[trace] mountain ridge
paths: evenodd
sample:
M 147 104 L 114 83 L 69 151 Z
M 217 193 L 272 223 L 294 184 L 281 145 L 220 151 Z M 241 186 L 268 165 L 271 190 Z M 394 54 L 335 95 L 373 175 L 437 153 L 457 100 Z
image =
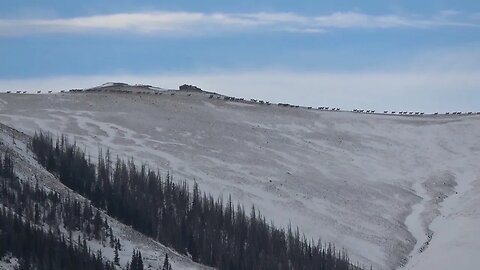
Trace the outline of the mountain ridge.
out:
M 235 102 L 228 100 L 210 99 L 208 95 L 182 94 L 170 95 L 121 95 L 110 93 L 85 93 L 45 95 L 0 95 L 0 120 L 29 134 L 39 129 L 69 135 L 94 155 L 100 146 L 111 149 L 112 153 L 135 158 L 157 167 L 169 170 L 188 181 L 196 181 L 208 191 L 218 195 L 232 194 L 233 198 L 247 206 L 255 204 L 267 218 L 285 226 L 291 224 L 304 229 L 308 237 L 322 237 L 348 249 L 352 259 L 366 266 L 373 265 L 375 269 L 394 269 L 418 258 L 415 268 L 429 263 L 443 244 L 443 236 L 455 235 L 463 245 L 471 245 L 479 242 L 463 237 L 442 224 L 458 224 L 457 214 L 444 217 L 449 210 L 463 215 L 473 224 L 478 224 L 478 215 L 470 206 L 478 199 L 468 188 L 476 185 L 478 157 L 477 137 L 480 118 L 475 116 L 446 115 L 409 117 L 402 115 L 365 114 L 302 109 Z M 433 217 L 424 221 L 420 220 L 419 232 L 412 232 L 405 222 L 414 205 L 425 202 L 425 215 Z M 437 228 L 428 248 L 421 253 L 414 249 L 419 236 L 426 235 L 431 225 Z M 439 194 L 445 197 L 443 201 L 431 201 L 413 188 L 416 182 L 429 189 L 429 194 Z M 451 187 L 428 179 L 440 179 L 452 174 L 457 185 L 452 195 Z M 472 260 L 470 254 L 464 253 L 467 261 Z M 446 209 L 443 205 L 451 205 L 453 210 Z

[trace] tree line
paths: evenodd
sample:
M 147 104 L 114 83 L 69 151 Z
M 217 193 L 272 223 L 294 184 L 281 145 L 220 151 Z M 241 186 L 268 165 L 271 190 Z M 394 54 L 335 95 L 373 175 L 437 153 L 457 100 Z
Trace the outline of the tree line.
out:
M 31 147 L 39 162 L 49 171 L 57 175 L 62 183 L 91 200 L 96 207 L 103 209 L 110 215 L 140 232 L 168 246 L 200 263 L 222 269 L 240 270 L 255 269 L 299 269 L 342 270 L 359 269 L 350 262 L 345 250 L 336 250 L 333 245 L 307 239 L 301 235 L 298 228 L 294 230 L 289 227 L 285 230 L 270 223 L 253 207 L 248 215 L 241 204 L 234 205 L 230 197 L 225 203 L 221 197 L 216 199 L 211 195 L 202 193 L 195 182 L 192 189 L 186 182 L 176 183 L 168 172 L 164 177 L 160 172 L 151 170 L 144 165 L 137 166 L 133 159 L 124 161 L 117 157 L 113 162 L 108 149 L 105 154 L 100 151 L 95 164 L 75 143 L 71 144 L 65 136 L 54 139 L 49 133 L 40 132 L 35 134 L 32 140 Z
M 20 258 L 18 269 L 114 269 L 113 265 L 120 266 L 119 251 L 123 249 L 119 238 L 115 237 L 113 231 L 106 218 L 102 219 L 100 211 L 94 209 L 88 200 L 82 202 L 69 196 L 62 196 L 57 192 L 51 190 L 47 191 L 38 185 L 38 180 L 33 186 L 31 181 L 25 181 L 19 178 L 14 172 L 14 164 L 10 154 L 6 152 L 0 155 L 0 209 L 4 215 L 0 219 L 0 258 L 8 255 Z M 91 240 L 98 240 L 104 247 L 109 246 L 114 249 L 114 255 L 113 264 L 102 258 L 102 251 L 92 252 L 86 242 Z M 48 247 L 54 249 L 60 256 L 56 258 L 44 258 L 51 253 L 43 253 L 37 250 L 40 246 L 33 242 L 31 246 L 28 240 L 32 234 L 34 239 L 44 240 L 47 236 L 51 238 L 47 243 Z M 126 270 L 144 270 L 140 250 L 135 250 L 131 261 L 126 264 Z M 162 270 L 172 270 L 167 254 L 163 262 Z M 71 256 L 78 256 L 78 259 L 63 258 L 64 254 Z M 73 232 L 80 232 L 77 239 L 73 239 Z M 11 233 L 11 228 L 20 228 L 15 233 Z M 105 266 L 101 267 L 98 261 L 105 261 Z M 66 230 L 68 237 L 66 240 L 62 230 Z M 69 267 L 73 263 L 75 267 Z
M 33 187 L 26 181 L 22 181 L 14 174 L 14 167 L 11 157 L 8 153 L 4 153 L 3 158 L 0 152 L 0 259 L 7 255 L 12 256 L 18 259 L 18 270 L 62 270 L 66 269 L 77 270 L 87 269 L 98 270 L 115 270 L 114 266 L 111 262 L 104 260 L 101 252 L 94 253 L 88 248 L 85 238 L 81 241 L 80 236 L 76 242 L 71 236 L 67 238 L 60 231 L 59 225 L 61 220 L 60 201 L 58 195 L 53 192 L 47 192 L 37 186 Z M 49 225 L 43 227 L 44 223 Z

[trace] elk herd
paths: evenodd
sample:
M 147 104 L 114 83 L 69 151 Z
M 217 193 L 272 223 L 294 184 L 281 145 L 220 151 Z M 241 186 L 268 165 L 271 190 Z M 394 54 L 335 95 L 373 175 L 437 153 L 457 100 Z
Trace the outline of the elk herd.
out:
M 272 105 L 272 103 L 268 101 L 259 100 L 255 99 L 245 100 L 244 98 L 240 98 L 225 96 L 218 94 L 209 94 L 209 99 L 222 99 L 226 101 L 230 101 L 252 103 L 263 105 Z M 384 110 L 382 113 L 385 115 L 400 115 L 417 116 L 421 116 L 425 115 L 425 112 L 415 111 L 392 111 Z M 476 112 L 470 111 L 466 112 L 456 111 L 451 112 L 446 112 L 442 114 L 447 115 L 480 115 L 480 111 Z M 306 107 L 297 105 L 293 105 L 288 103 L 279 103 L 277 104 L 279 107 L 300 108 L 304 108 L 310 110 L 314 108 L 310 106 Z M 100 89 L 90 89 L 86 90 L 80 89 L 73 89 L 68 91 L 62 90 L 61 93 L 71 92 L 100 92 Z M 355 113 L 376 114 L 380 114 L 374 110 L 354 109 L 350 111 Z M 315 109 L 325 111 L 340 111 L 341 109 L 337 107 L 320 106 Z M 6 93 L 27 94 L 27 91 L 6 91 Z M 131 93 L 131 91 L 121 90 L 113 91 L 111 90 L 107 92 L 116 92 Z M 150 94 L 150 90 L 149 92 L 137 92 L 137 94 Z M 162 95 L 162 92 L 155 92 L 152 94 L 158 95 Z M 438 115 L 441 113 L 435 112 L 430 115 Z M 41 94 L 43 91 L 36 91 L 37 94 Z M 47 92 L 50 94 L 53 92 L 51 90 Z M 174 93 L 170 93 L 171 96 L 175 95 Z M 198 90 L 194 92 L 203 92 Z M 186 96 L 191 96 L 191 93 L 190 93 Z M 194 91 L 184 91 L 187 92 L 192 92 Z

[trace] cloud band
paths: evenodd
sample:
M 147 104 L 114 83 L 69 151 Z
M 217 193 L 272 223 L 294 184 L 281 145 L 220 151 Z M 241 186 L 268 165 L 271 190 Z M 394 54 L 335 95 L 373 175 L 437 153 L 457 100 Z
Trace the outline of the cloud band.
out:
M 420 28 L 424 29 L 442 27 L 479 27 L 475 20 L 459 20 L 459 15 L 444 12 L 432 17 L 389 15 L 371 15 L 354 12 L 336 12 L 328 15 L 308 16 L 292 13 L 212 13 L 190 12 L 160 12 L 125 13 L 54 19 L 40 19 L 0 20 L 0 35 L 6 36 L 15 35 L 26 35 L 36 33 L 79 33 L 102 32 L 126 32 L 151 35 L 162 34 L 202 34 L 237 31 L 257 31 L 261 30 L 312 33 L 320 33 L 334 29 L 363 28 L 378 29 L 401 28 Z

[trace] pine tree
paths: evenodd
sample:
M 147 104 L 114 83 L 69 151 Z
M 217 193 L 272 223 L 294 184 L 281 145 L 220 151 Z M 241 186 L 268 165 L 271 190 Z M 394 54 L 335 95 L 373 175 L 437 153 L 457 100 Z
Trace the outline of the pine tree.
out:
M 95 239 L 100 240 L 101 240 L 102 236 L 101 230 L 102 228 L 102 220 L 99 209 L 98 211 L 97 209 L 94 220 L 94 224 L 93 231 Z
M 110 225 L 109 230 L 110 246 L 112 248 L 114 248 L 115 243 L 115 239 L 114 239 L 112 227 Z
M 138 260 L 136 251 L 134 248 L 132 255 L 132 257 L 130 265 L 130 269 L 133 270 L 138 270 Z
M 116 240 L 115 247 L 119 250 L 121 251 L 122 250 L 120 240 L 117 238 Z
M 141 253 L 142 252 L 138 251 L 138 266 L 137 270 L 144 270 L 144 267 Z
M 114 264 L 116 265 L 120 265 L 119 262 L 120 259 L 119 258 L 118 246 L 116 245 L 115 244 L 114 255 Z
M 168 256 L 168 253 L 166 253 L 165 258 L 163 264 L 162 270 L 172 270 L 171 264 L 170 264 Z
M 350 263 L 347 256 L 342 252 L 336 252 L 332 245 L 319 245 L 302 237 L 299 230 L 285 230 L 268 223 L 253 206 L 250 216 L 246 214 L 243 205 L 234 206 L 230 197 L 225 205 L 221 198 L 215 200 L 212 195 L 201 193 L 196 182 L 191 193 L 186 182 L 176 183 L 169 172 L 163 179 L 160 173 L 149 170 L 145 165 L 137 167 L 133 159 L 122 161 L 118 159 L 112 167 L 108 150 L 106 157 L 100 152 L 97 166 L 74 144 L 70 144 L 64 135 L 56 146 L 49 134 L 37 133 L 32 140 L 32 148 L 40 163 L 45 166 L 52 152 L 55 164 L 53 173 L 58 175 L 61 182 L 90 200 L 91 204 L 140 232 L 183 254 L 191 256 L 192 260 L 221 269 L 237 270 L 242 269 L 314 269 L 349 270 L 358 268 Z M 94 211 L 89 203 L 84 203 L 81 219 L 76 218 L 73 214 L 64 220 L 81 228 L 90 237 L 94 235 L 104 241 L 106 235 L 113 237 L 108 224 L 100 222 L 100 213 Z M 131 270 L 143 269 L 143 264 L 139 251 L 134 251 L 130 265 Z M 9 167 L 7 154 L 2 164 L 3 173 L 7 172 Z M 72 203 L 71 209 L 75 211 L 82 206 Z M 117 250 L 121 250 L 120 244 L 114 240 L 114 245 Z
M 144 270 L 143 262 L 141 252 L 138 250 L 133 250 L 132 259 L 130 265 L 130 269 L 133 270 Z

